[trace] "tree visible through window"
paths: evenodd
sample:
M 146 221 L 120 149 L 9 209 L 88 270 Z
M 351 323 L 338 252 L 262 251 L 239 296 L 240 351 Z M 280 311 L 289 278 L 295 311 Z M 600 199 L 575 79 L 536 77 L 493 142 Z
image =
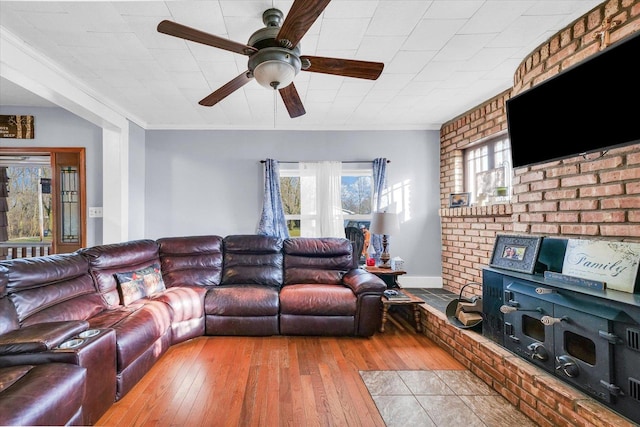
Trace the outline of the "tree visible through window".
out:
M 52 204 L 50 187 L 51 169 L 47 166 L 43 167 L 35 166 L 33 167 L 7 167 L 7 174 L 9 179 L 7 204 L 8 208 L 7 216 L 8 234 L 8 241 L 15 242 L 51 242 L 52 212 Z
M 345 168 L 343 163 L 343 170 L 341 180 L 341 198 L 345 227 L 350 226 L 358 227 L 363 225 L 369 228 L 371 218 L 372 196 L 373 191 L 372 182 L 372 171 L 371 167 L 364 169 L 354 168 Z M 280 180 L 281 194 L 285 216 L 290 236 L 295 237 L 300 236 L 301 221 L 310 220 L 315 218 L 303 218 L 301 214 L 301 191 L 299 170 L 280 166 Z

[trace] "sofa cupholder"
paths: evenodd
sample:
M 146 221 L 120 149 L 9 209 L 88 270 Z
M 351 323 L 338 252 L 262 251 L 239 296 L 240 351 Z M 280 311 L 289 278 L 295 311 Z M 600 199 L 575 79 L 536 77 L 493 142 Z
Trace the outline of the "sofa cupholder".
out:
M 58 348 L 63 349 L 70 349 L 78 347 L 83 344 L 84 340 L 84 339 L 79 338 L 75 338 L 64 342 L 59 345 Z
M 97 329 L 90 329 L 85 331 L 84 331 L 77 336 L 80 338 L 88 338 L 93 337 L 99 334 L 101 330 Z

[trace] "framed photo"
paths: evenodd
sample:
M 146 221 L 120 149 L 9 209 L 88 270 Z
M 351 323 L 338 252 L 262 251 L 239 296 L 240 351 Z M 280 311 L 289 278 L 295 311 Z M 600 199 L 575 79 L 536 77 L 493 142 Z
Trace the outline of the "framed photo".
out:
M 449 200 L 449 208 L 458 207 L 465 207 L 469 206 L 470 202 L 470 195 L 469 191 L 464 193 L 451 193 Z
M 533 274 L 537 260 L 542 240 L 542 237 L 528 236 L 504 235 L 498 235 L 495 242 L 491 259 L 490 266 L 493 267 L 525 273 Z

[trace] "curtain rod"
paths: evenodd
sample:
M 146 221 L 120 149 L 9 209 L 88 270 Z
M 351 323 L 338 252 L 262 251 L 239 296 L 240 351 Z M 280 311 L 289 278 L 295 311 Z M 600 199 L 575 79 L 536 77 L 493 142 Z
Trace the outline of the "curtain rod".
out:
M 374 161 L 372 160 L 365 160 L 361 161 L 343 161 L 340 163 L 371 163 Z M 288 164 L 299 163 L 302 161 L 278 161 L 278 163 L 284 163 Z M 259 160 L 261 161 L 259 162 L 264 164 L 267 161 L 265 160 Z M 388 160 L 387 159 L 386 163 L 390 163 L 392 161 Z

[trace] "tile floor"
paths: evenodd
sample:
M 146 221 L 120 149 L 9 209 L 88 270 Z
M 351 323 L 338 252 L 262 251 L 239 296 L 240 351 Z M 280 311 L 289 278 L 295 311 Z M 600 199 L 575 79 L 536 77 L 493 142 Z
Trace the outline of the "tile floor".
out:
M 388 427 L 399 426 L 403 427 L 436 426 L 440 427 L 509 426 L 527 427 L 536 425 L 507 401 L 470 372 L 463 370 L 449 370 L 413 371 L 360 371 L 360 375 L 368 389 L 383 419 Z
M 417 427 L 422 426 L 455 427 L 493 426 L 500 427 L 509 426 L 528 427 L 537 425 L 468 370 L 433 370 L 431 371 L 361 371 L 360 374 L 387 426 Z M 410 293 L 421 298 L 428 304 L 444 313 L 450 301 L 460 296 L 442 289 L 418 288 L 409 288 Z

